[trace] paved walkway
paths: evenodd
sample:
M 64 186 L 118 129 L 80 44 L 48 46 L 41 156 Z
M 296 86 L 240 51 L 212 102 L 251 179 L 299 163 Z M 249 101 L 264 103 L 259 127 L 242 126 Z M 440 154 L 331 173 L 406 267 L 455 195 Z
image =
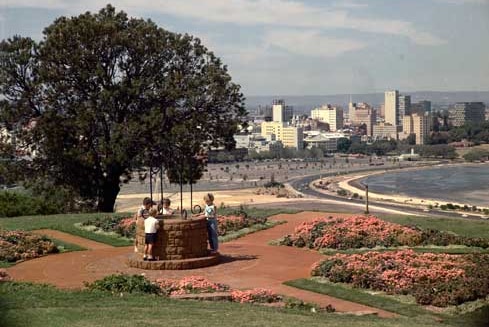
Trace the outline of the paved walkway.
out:
M 267 230 L 258 232 L 233 241 L 221 244 L 220 251 L 223 256 L 221 263 L 216 266 L 192 270 L 176 271 L 151 271 L 128 267 L 126 263 L 127 258 L 132 254 L 133 247 L 121 247 L 117 248 L 107 246 L 99 248 L 92 247 L 91 251 L 72 252 L 47 256 L 18 264 L 8 269 L 8 273 L 16 280 L 47 283 L 64 288 L 82 288 L 84 280 L 89 282 L 102 278 L 107 275 L 116 273 L 145 274 L 150 280 L 162 277 L 169 278 L 178 278 L 191 275 L 201 275 L 213 281 L 228 284 L 231 288 L 246 289 L 258 287 L 271 289 L 278 293 L 294 297 L 323 306 L 331 304 L 340 312 L 377 312 L 380 317 L 391 317 L 396 315 L 386 311 L 312 292 L 297 289 L 283 285 L 284 281 L 308 277 L 311 265 L 323 257 L 318 252 L 290 247 L 272 246 L 267 243 L 292 232 L 297 225 L 304 221 L 311 220 L 325 214 L 314 212 L 304 212 L 297 214 L 283 214 L 272 217 L 273 220 L 286 220 L 286 223 Z M 43 232 L 63 241 L 83 245 L 71 238 L 65 239 L 62 235 L 45 231 Z

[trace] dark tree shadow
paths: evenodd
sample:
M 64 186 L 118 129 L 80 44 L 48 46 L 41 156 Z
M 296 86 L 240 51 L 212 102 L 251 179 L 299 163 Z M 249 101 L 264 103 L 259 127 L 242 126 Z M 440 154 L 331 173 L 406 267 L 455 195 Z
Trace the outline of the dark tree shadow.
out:
M 248 261 L 258 259 L 258 256 L 252 255 L 222 255 L 221 253 L 220 261 L 221 265 L 223 263 L 229 263 L 237 261 Z

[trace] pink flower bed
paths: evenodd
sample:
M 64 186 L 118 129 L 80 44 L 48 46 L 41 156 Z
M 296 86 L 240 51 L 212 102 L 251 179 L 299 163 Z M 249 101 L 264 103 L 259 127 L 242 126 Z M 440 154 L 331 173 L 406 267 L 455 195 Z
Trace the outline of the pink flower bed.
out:
M 393 294 L 410 294 L 414 296 L 418 303 L 445 306 L 452 304 L 458 304 L 468 301 L 486 297 L 489 293 L 489 254 L 455 255 L 424 253 L 417 253 L 411 250 L 393 251 L 381 253 L 377 252 L 370 252 L 362 254 L 337 254 L 329 257 L 325 260 L 315 264 L 312 269 L 312 275 L 325 277 L 334 282 L 352 283 L 355 287 L 367 288 L 384 291 Z
M 189 276 L 181 279 L 182 280 L 164 279 L 164 278 L 156 280 L 157 285 L 168 295 L 179 295 L 197 293 L 206 293 L 226 291 L 230 288 L 226 285 L 214 283 L 201 276 Z
M 234 302 L 245 303 L 272 303 L 281 301 L 281 297 L 271 291 L 271 290 L 259 288 L 248 290 L 241 291 L 243 290 L 233 290 L 231 293 L 232 299 Z
M 230 290 L 229 286 L 222 284 L 212 282 L 201 276 L 188 276 L 179 280 L 171 279 L 157 279 L 156 283 L 165 294 L 170 295 L 196 294 L 201 293 L 207 293 L 231 291 L 232 301 L 242 303 L 269 303 L 281 301 L 281 298 L 270 290 L 258 288 L 250 290 Z
M 23 231 L 14 231 L 0 230 L 0 261 L 15 262 L 21 260 L 36 258 L 46 254 L 59 252 L 58 250 L 53 242 L 47 238 Z
M 294 233 L 285 237 L 281 244 L 318 249 L 325 248 L 343 249 L 382 246 L 386 247 L 404 245 L 413 246 L 421 243 L 422 239 L 422 232 L 418 230 L 397 224 L 387 222 L 379 219 L 373 216 L 354 216 L 345 218 L 335 217 L 319 218 L 309 222 L 304 222 L 295 229 Z

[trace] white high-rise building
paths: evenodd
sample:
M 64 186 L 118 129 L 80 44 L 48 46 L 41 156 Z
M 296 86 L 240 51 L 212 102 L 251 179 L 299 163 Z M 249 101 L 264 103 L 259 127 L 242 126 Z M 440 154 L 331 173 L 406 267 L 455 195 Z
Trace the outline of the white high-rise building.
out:
M 398 100 L 399 92 L 397 89 L 392 91 L 386 91 L 385 94 L 384 108 L 385 116 L 385 122 L 393 126 L 400 126 L 402 122 L 402 119 L 399 114 L 399 104 Z
M 280 122 L 262 122 L 262 128 L 261 135 L 264 137 L 274 136 L 276 140 L 281 141 L 284 146 L 294 148 L 299 150 L 303 148 L 303 130 L 301 127 L 287 126 Z
M 292 119 L 293 115 L 293 107 L 285 105 L 285 101 L 283 100 L 274 100 L 272 104 L 272 113 L 273 121 L 277 122 L 281 122 L 283 123 L 288 122 Z
M 337 107 L 333 107 L 330 105 L 326 105 L 319 108 L 313 109 L 311 112 L 311 118 L 323 122 L 328 123 L 330 127 L 330 131 L 336 131 L 343 128 L 343 121 L 344 123 L 343 114 L 343 109 Z

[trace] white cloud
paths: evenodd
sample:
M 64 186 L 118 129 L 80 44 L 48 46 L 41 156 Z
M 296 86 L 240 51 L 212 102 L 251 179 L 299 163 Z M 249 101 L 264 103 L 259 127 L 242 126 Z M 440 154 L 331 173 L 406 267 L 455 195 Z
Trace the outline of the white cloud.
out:
M 450 4 L 458 5 L 471 4 L 489 4 L 489 0 L 435 0 L 435 2 Z
M 334 57 L 349 51 L 358 50 L 367 46 L 365 43 L 353 40 L 333 38 L 321 35 L 321 32 L 310 30 L 306 31 L 288 30 L 276 30 L 268 32 L 265 36 L 266 44 L 278 47 L 292 53 L 308 56 L 319 57 Z
M 137 13 L 141 14 L 151 12 L 156 12 L 203 21 L 218 23 L 228 23 L 248 26 L 259 25 L 292 28 L 327 29 L 348 29 L 364 32 L 397 35 L 406 37 L 416 44 L 425 45 L 439 45 L 444 41 L 428 32 L 420 31 L 407 21 L 387 19 L 373 19 L 361 18 L 350 15 L 346 9 L 339 9 L 338 4 L 328 7 L 315 7 L 298 1 L 274 0 L 113 0 L 113 5 L 132 14 Z M 98 10 L 101 5 L 99 1 L 89 0 L 73 4 L 72 0 L 54 0 L 40 1 L 35 4 L 28 0 L 16 0 L 0 6 L 23 7 L 38 7 L 52 9 L 62 9 L 71 12 L 85 10 Z M 348 1 L 342 7 L 357 7 L 363 5 L 359 3 Z M 487 1 L 485 0 L 464 0 L 468 1 Z
M 337 8 L 356 9 L 360 9 L 368 7 L 369 6 L 365 3 L 362 3 L 344 0 L 333 4 L 332 6 Z

